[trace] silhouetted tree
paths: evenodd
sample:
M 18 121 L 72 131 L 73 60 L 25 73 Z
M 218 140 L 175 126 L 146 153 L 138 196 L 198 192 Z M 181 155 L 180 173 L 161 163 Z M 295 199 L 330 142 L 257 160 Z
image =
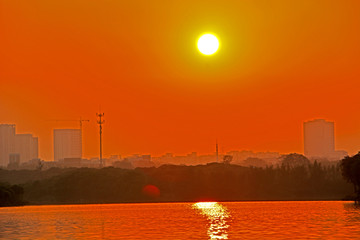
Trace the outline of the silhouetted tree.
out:
M 356 197 L 355 201 L 359 202 L 360 200 L 360 152 L 355 155 L 351 157 L 350 156 L 346 156 L 345 158 L 341 160 L 340 164 L 342 175 L 346 181 L 347 181 L 353 184 Z
M 230 164 L 233 158 L 233 156 L 231 155 L 224 155 L 223 158 L 223 163 L 226 164 Z
M 300 166 L 308 166 L 310 163 L 309 159 L 304 156 L 305 155 L 294 153 L 290 153 L 292 154 L 288 154 L 281 157 L 281 165 L 287 167 L 292 168 Z
M 36 169 L 41 171 L 43 168 L 44 164 L 40 159 L 37 164 Z
M 267 164 L 265 160 L 258 158 L 256 158 L 250 157 L 242 161 L 241 165 L 245 166 L 262 167 L 266 167 Z
M 22 205 L 24 204 L 23 199 L 24 189 L 21 187 L 17 185 L 10 185 L 2 183 L 0 183 L 0 207 L 9 206 L 15 206 Z

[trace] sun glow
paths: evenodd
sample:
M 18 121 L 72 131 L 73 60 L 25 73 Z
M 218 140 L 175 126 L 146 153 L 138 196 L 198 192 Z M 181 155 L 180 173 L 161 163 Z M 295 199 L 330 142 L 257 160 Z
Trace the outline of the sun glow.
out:
M 216 36 L 215 36 L 212 34 L 204 34 L 198 39 L 197 46 L 200 52 L 205 55 L 211 55 L 215 53 L 216 53 L 219 48 L 220 43 Z

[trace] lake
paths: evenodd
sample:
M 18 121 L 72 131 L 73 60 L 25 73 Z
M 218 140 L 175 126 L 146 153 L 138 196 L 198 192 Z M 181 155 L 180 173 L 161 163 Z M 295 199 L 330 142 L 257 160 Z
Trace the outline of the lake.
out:
M 306 239 L 310 238 L 321 239 L 360 239 L 360 209 L 351 202 L 333 201 L 276 201 L 272 202 L 218 202 L 182 203 L 157 203 L 123 204 L 75 205 L 28 206 L 20 207 L 0 208 L 0 238 L 7 239 Z

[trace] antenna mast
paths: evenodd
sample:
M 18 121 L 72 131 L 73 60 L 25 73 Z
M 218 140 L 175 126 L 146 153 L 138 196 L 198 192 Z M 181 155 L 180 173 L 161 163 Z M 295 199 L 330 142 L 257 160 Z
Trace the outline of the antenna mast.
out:
M 216 161 L 219 162 L 218 157 L 218 142 L 216 138 Z
M 104 124 L 104 120 L 102 118 L 104 117 L 104 113 L 100 113 L 102 112 L 96 114 L 99 119 L 97 122 L 99 124 L 100 136 L 100 168 L 104 167 L 103 166 L 102 153 L 102 124 Z

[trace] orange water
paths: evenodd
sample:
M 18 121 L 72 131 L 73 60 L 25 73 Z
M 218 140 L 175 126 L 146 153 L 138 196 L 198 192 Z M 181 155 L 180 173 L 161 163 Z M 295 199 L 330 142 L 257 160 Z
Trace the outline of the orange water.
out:
M 170 203 L 81 205 L 39 206 L 31 206 L 7 208 L 0 208 L 0 238 L 7 239 L 306 239 L 310 238 L 321 239 L 360 239 L 360 209 L 349 202 L 328 202 L 317 201 L 313 202 L 237 202 L 215 203 Z

